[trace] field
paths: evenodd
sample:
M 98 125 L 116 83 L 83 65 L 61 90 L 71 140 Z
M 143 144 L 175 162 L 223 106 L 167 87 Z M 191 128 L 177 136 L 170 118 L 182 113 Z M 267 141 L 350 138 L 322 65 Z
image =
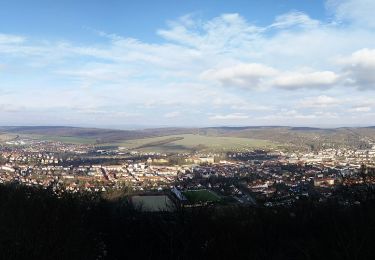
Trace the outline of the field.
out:
M 174 206 L 172 201 L 167 197 L 169 196 L 162 195 L 159 195 L 155 196 L 132 196 L 132 201 L 133 205 L 137 208 L 139 208 L 143 211 L 149 211 L 153 212 L 158 211 L 172 211 Z
M 221 200 L 219 196 L 215 193 L 209 190 L 194 190 L 190 191 L 187 191 L 183 192 L 183 195 L 187 198 L 190 203 L 209 202 L 216 202 Z
M 80 144 L 95 144 L 96 142 L 97 141 L 93 138 L 76 137 L 72 136 L 58 136 L 40 135 L 23 135 L 26 137 L 43 140 L 52 141 L 58 141 L 63 143 Z
M 357 149 L 370 148 L 369 141 L 373 142 L 375 135 L 375 127 L 359 127 L 323 128 L 295 127 L 277 126 L 220 127 L 196 128 L 159 128 L 132 130 L 123 130 L 92 128 L 66 127 L 60 126 L 32 126 L 17 127 L 0 127 L 0 132 L 6 133 L 0 140 L 7 139 L 7 134 L 14 136 L 27 137 L 45 140 L 55 140 L 67 143 L 118 146 L 123 146 L 130 149 L 136 149 L 140 151 L 169 153 L 202 151 L 209 152 L 243 151 L 247 149 L 276 148 L 287 150 L 294 150 L 315 151 L 324 148 L 351 147 Z
M 9 141 L 16 138 L 18 136 L 17 134 L 7 133 L 0 133 L 0 142 L 4 142 Z
M 269 148 L 277 146 L 273 143 L 268 141 L 246 138 L 228 137 L 212 136 L 189 134 L 182 135 L 176 135 L 160 137 L 138 139 L 125 141 L 124 142 L 116 143 L 116 145 L 128 148 L 129 149 L 136 149 L 147 152 L 182 152 L 203 151 L 222 152 L 236 150 L 241 150 L 257 148 Z
M 0 141 L 8 140 L 18 136 L 21 138 L 27 138 L 43 140 L 58 141 L 65 143 L 80 144 L 92 144 L 116 146 L 124 147 L 128 149 L 136 150 L 144 152 L 179 153 L 187 153 L 196 151 L 213 152 L 242 151 L 247 149 L 268 148 L 273 148 L 278 145 L 273 142 L 265 140 L 237 137 L 230 137 L 207 135 L 189 134 L 169 135 L 146 138 L 139 138 L 127 140 L 121 140 L 113 142 L 102 143 L 98 143 L 96 138 L 89 136 L 64 136 L 44 134 L 25 134 L 23 133 L 18 135 L 10 133 L 0 135 Z

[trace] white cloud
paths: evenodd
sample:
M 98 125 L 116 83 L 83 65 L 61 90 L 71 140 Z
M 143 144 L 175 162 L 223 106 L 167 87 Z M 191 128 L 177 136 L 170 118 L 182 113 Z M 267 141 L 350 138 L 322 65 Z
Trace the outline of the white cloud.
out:
M 282 110 L 274 114 L 258 117 L 258 119 L 264 120 L 275 121 L 279 121 L 277 120 L 284 121 L 296 120 L 305 119 L 315 119 L 317 116 L 314 114 L 303 114 L 296 110 L 288 110 L 282 109 Z
M 324 108 L 329 107 L 336 106 L 342 103 L 342 101 L 336 98 L 324 95 L 319 95 L 321 96 L 305 98 L 299 102 L 299 107 L 314 108 Z
M 238 113 L 234 113 L 232 114 L 228 114 L 224 115 L 218 114 L 220 115 L 215 115 L 208 118 L 211 120 L 229 120 L 227 121 L 234 120 L 239 120 L 248 119 L 249 117 L 249 116 L 244 114 Z
M 302 12 L 295 11 L 291 11 L 291 12 L 278 16 L 276 18 L 274 23 L 270 25 L 270 28 L 275 28 L 282 29 L 289 28 L 295 26 L 299 26 L 304 28 L 308 28 L 317 27 L 321 23 L 317 20 L 311 19 L 309 16 Z
M 339 77 L 338 75 L 331 71 L 317 71 L 319 72 L 304 73 L 296 72 L 286 73 L 278 77 L 273 81 L 273 85 L 285 89 L 311 88 L 324 88 L 331 87 L 338 81 Z
M 260 105 L 248 103 L 245 102 L 243 103 L 234 104 L 230 107 L 235 110 L 252 111 L 269 111 L 275 109 L 271 106 Z
M 339 64 L 342 64 L 344 66 L 343 70 L 345 74 L 346 80 L 348 84 L 357 86 L 360 89 L 375 89 L 375 49 L 362 49 L 353 53 L 347 57 L 343 57 L 339 59 Z
M 318 118 L 327 119 L 334 119 L 339 118 L 339 117 L 338 113 L 334 112 L 329 112 L 317 111 L 319 112 L 315 112 L 315 114 Z
M 25 40 L 25 38 L 21 36 L 16 35 L 2 34 L 0 32 L 0 47 L 3 44 L 16 44 L 23 43 Z
M 327 3 L 328 8 L 332 11 L 336 18 L 340 22 L 347 22 L 361 26 L 370 27 L 375 27 L 375 16 L 374 18 L 375 2 L 372 0 L 328 0 Z
M 91 63 L 84 66 L 80 69 L 74 70 L 64 70 L 56 71 L 56 73 L 66 76 L 79 79 L 84 81 L 88 81 L 92 82 L 95 81 L 118 82 L 122 82 L 126 79 L 133 74 L 130 69 L 121 66 L 117 64 L 116 65 L 112 64 Z
M 335 86 L 339 79 L 339 75 L 331 71 L 321 71 L 305 72 L 295 71 L 291 72 L 285 71 L 280 71 L 274 68 L 262 64 L 252 63 L 246 64 L 242 63 L 233 66 L 216 69 L 213 69 L 205 71 L 201 74 L 202 79 L 220 82 L 224 86 L 237 86 L 252 89 L 262 89 L 271 87 L 271 86 L 283 89 L 316 88 L 329 88 Z
M 362 107 L 354 107 L 350 109 L 349 108 L 349 112 L 368 112 L 372 110 L 372 108 L 368 106 L 364 106 Z
M 24 106 L 21 106 L 13 104 L 0 104 L 0 112 L 11 113 L 15 113 L 22 112 L 26 110 Z
M 236 13 L 230 14 L 223 14 L 211 20 L 205 22 L 195 19 L 191 16 L 184 16 L 177 21 L 169 22 L 169 29 L 162 29 L 157 31 L 159 35 L 170 41 L 172 41 L 182 45 L 192 47 L 199 50 L 203 50 L 207 52 L 214 52 L 230 51 L 234 48 L 237 48 L 256 38 L 257 36 L 263 29 L 254 25 L 248 24 L 243 17 Z
M 171 112 L 164 114 L 164 117 L 167 118 L 175 118 L 180 116 L 182 114 L 178 111 L 174 111 L 172 112 Z
M 276 69 L 260 64 L 253 63 L 249 64 L 239 64 L 232 67 L 228 67 L 219 69 L 214 69 L 208 70 L 202 73 L 202 78 L 208 80 L 214 80 L 219 82 L 225 86 L 239 86 L 249 88 L 257 88 L 262 87 L 262 83 L 264 83 L 267 78 L 272 76 L 278 73 Z

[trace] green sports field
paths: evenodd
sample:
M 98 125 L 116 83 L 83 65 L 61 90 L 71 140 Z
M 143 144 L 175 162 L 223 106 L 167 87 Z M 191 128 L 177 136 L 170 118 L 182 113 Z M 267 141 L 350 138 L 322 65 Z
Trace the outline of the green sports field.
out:
M 184 191 L 183 194 L 188 200 L 189 202 L 194 204 L 195 203 L 213 202 L 217 202 L 221 200 L 221 199 L 217 194 L 212 191 L 204 189 L 205 190 L 196 190 Z
M 131 199 L 133 204 L 136 208 L 141 210 L 144 211 L 172 211 L 174 208 L 173 202 L 167 197 L 169 196 L 161 195 L 156 195 L 154 196 L 133 196 Z

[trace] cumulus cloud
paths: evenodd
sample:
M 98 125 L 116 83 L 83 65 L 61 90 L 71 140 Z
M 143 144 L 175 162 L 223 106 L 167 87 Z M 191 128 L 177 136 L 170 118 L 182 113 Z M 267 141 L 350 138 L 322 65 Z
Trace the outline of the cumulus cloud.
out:
M 375 89 L 375 49 L 361 49 L 351 54 L 350 56 L 339 59 L 339 63 L 343 65 L 343 70 L 345 74 L 346 78 L 346 83 L 351 84 L 349 85 L 354 85 L 360 89 Z
M 306 73 L 295 72 L 291 72 L 283 74 L 278 77 L 273 81 L 273 85 L 285 89 L 311 88 L 323 88 L 332 87 L 338 80 L 339 76 L 335 73 L 331 71 L 320 71 L 316 72 Z
M 297 72 L 280 71 L 274 68 L 260 64 L 253 63 L 247 64 L 242 63 L 234 66 L 224 68 L 207 70 L 201 74 L 201 77 L 206 80 L 211 80 L 219 82 L 224 86 L 238 86 L 253 89 L 267 88 L 272 86 L 283 89 L 318 88 L 329 88 L 334 86 L 339 80 L 339 75 L 331 71 Z
M 202 78 L 208 80 L 214 80 L 219 82 L 225 86 L 239 86 L 249 88 L 257 88 L 265 84 L 265 80 L 270 77 L 278 73 L 276 69 L 261 64 L 252 63 L 248 64 L 239 64 L 232 67 L 228 67 L 219 69 L 214 69 L 208 70 L 202 73 Z

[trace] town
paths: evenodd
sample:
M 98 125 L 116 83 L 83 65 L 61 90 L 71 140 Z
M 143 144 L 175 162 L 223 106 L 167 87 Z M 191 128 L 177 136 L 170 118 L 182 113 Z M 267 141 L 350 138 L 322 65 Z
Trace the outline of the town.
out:
M 157 208 L 150 205 L 147 210 L 167 209 L 164 204 L 172 205 L 197 206 L 212 204 L 222 205 L 233 204 L 268 207 L 290 206 L 297 201 L 307 199 L 322 202 L 333 200 L 343 205 L 359 204 L 366 199 L 366 190 L 373 190 L 375 186 L 375 143 L 369 142 L 369 149 L 356 149 L 344 147 L 339 149 L 328 148 L 317 151 L 297 151 L 289 152 L 278 150 L 246 150 L 221 153 L 201 153 L 203 152 L 170 154 L 155 152 L 142 152 L 122 147 L 103 147 L 81 144 L 69 144 L 58 141 L 19 138 L 16 140 L 4 142 L 0 148 L 0 183 L 14 183 L 27 186 L 38 186 L 52 190 L 55 194 L 68 193 L 101 193 L 126 191 L 126 195 L 146 203 L 147 195 L 154 199 L 159 196 L 168 202 L 163 204 L 157 203 Z

